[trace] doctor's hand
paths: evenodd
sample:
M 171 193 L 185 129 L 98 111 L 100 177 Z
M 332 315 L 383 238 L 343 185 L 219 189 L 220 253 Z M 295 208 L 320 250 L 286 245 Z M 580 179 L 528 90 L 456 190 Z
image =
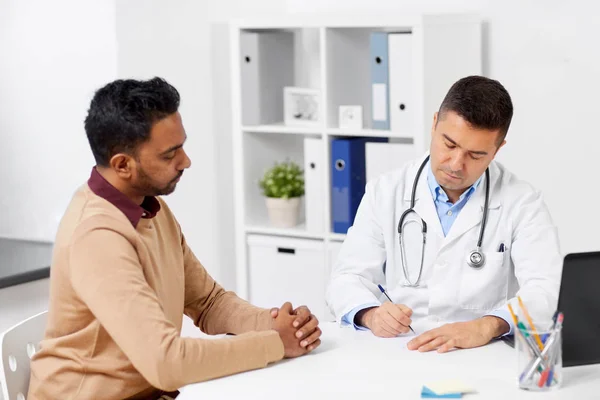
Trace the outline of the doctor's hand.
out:
M 302 306 L 292 310 L 292 305 L 287 301 L 280 309 L 276 308 L 272 308 L 270 312 L 272 318 L 277 319 L 281 313 L 290 315 L 293 317 L 291 320 L 290 326 L 294 328 L 294 334 L 301 346 L 310 352 L 320 345 L 320 337 L 322 333 L 321 329 L 318 326 L 319 322 L 316 316 L 312 314 L 308 307 Z
M 411 340 L 407 345 L 409 350 L 417 350 L 421 352 L 425 352 L 437 349 L 439 353 L 447 352 L 455 348 L 460 348 L 464 349 L 478 347 L 482 346 L 490 342 L 493 338 L 498 337 L 509 331 L 510 327 L 503 319 L 492 316 L 487 316 L 471 321 L 446 324 L 440 327 L 426 332 Z
M 362 310 L 355 316 L 359 324 L 371 330 L 373 334 L 379 337 L 389 338 L 398 336 L 400 334 L 409 332 L 409 326 L 412 322 L 410 318 L 412 315 L 412 310 L 407 306 L 400 304 L 396 304 L 389 302 L 385 302 L 380 306 Z

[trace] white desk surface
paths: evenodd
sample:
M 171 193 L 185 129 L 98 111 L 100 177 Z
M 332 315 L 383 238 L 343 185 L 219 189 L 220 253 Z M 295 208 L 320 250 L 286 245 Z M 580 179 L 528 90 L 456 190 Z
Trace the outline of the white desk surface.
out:
M 588 399 L 600 397 L 600 365 L 563 368 L 563 386 L 556 391 L 541 393 L 521 390 L 517 388 L 515 350 L 503 342 L 496 342 L 477 349 L 459 350 L 444 354 L 411 352 L 405 346 L 412 336 L 389 339 L 376 338 L 369 332 L 356 332 L 351 328 L 341 328 L 335 323 L 322 323 L 323 336 L 321 346 L 309 355 L 272 364 L 266 368 L 184 387 L 178 400 L 205 399 L 264 399 L 298 400 L 331 398 L 360 399 L 373 398 L 372 395 L 383 395 L 380 399 L 419 399 L 423 384 L 440 379 L 459 379 L 474 387 L 479 393 L 462 396 L 467 399 Z M 425 327 L 412 324 L 417 332 L 423 332 Z

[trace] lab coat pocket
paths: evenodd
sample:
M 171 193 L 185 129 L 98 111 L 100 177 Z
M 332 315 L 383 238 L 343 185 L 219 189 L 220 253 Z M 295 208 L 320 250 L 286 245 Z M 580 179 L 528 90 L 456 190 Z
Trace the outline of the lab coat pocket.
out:
M 462 271 L 462 276 L 460 280 L 459 299 L 459 304 L 461 308 L 466 309 L 491 311 L 496 309 L 506 302 L 508 279 L 508 268 L 504 264 L 506 252 L 485 252 L 486 261 L 484 266 L 479 269 L 471 268 L 465 261 Z

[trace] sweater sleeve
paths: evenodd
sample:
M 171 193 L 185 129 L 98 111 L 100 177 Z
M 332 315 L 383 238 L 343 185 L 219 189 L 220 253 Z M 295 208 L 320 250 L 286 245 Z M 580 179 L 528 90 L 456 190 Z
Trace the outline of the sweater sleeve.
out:
M 143 270 L 133 244 L 122 234 L 109 228 L 93 228 L 76 234 L 70 244 L 69 259 L 71 279 L 74 290 L 129 359 L 133 365 L 150 384 L 161 390 L 174 390 L 187 384 L 224 376 L 243 371 L 260 368 L 283 357 L 283 345 L 276 331 L 253 332 L 230 338 L 215 340 L 180 337 L 179 331 L 166 317 L 156 295 L 145 279 Z
M 185 314 L 193 320 L 195 324 L 204 332 L 211 335 L 228 333 L 235 334 L 240 334 L 252 331 L 263 331 L 271 329 L 272 321 L 269 310 L 256 307 L 241 299 L 234 293 L 223 289 L 209 274 L 191 250 L 182 234 L 182 246 L 184 254 L 185 282 Z

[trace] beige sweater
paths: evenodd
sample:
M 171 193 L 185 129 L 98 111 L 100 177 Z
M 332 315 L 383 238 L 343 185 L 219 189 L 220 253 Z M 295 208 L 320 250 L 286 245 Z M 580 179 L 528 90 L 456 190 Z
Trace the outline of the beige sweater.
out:
M 170 391 L 187 384 L 263 367 L 283 357 L 283 345 L 276 331 L 270 330 L 271 320 L 268 310 L 256 308 L 219 286 L 210 276 L 186 244 L 179 225 L 164 202 L 160 200 L 161 209 L 154 218 L 141 220 L 135 227 L 117 207 L 95 193 L 86 185 L 76 193 L 61 222 L 55 243 L 50 282 L 51 288 L 47 330 L 40 350 L 32 360 L 29 399 L 103 399 L 150 398 L 161 390 Z M 180 337 L 183 314 L 188 315 L 202 331 L 209 334 L 233 333 L 238 336 L 215 340 Z

